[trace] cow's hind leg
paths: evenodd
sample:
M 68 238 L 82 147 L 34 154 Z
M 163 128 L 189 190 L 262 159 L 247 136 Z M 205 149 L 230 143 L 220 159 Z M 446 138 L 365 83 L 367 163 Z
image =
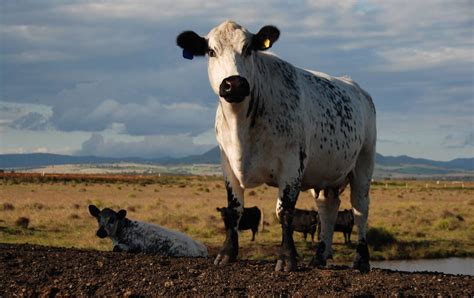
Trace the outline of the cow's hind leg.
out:
M 352 172 L 350 177 L 351 193 L 351 202 L 354 214 L 354 221 L 358 228 L 358 242 L 356 250 L 356 256 L 354 260 L 353 267 L 363 273 L 370 271 L 369 256 L 369 252 L 366 239 L 366 232 L 369 207 L 369 194 L 371 179 L 373 171 L 374 159 L 374 154 L 371 152 L 362 151 L 360 154 L 355 168 Z
M 238 225 L 244 209 L 244 191 L 233 174 L 229 166 L 226 158 L 223 152 L 221 154 L 223 160 L 222 162 L 227 194 L 228 207 L 224 222 L 226 233 L 226 238 L 222 247 L 214 262 L 215 265 L 223 265 L 236 260 L 238 253 Z
M 321 227 L 320 234 L 320 240 L 317 246 L 316 253 L 310 264 L 317 267 L 323 267 L 326 265 L 326 261 L 332 254 L 332 243 L 335 223 L 337 218 L 337 215 L 340 204 L 339 193 L 338 189 L 328 189 L 324 191 L 324 196 L 320 196 L 315 189 L 312 193 L 315 198 L 320 218 L 320 223 Z
M 300 191 L 300 181 L 291 184 L 287 184 L 284 188 L 280 188 L 276 211 L 277 216 L 281 224 L 282 230 L 282 241 L 278 258 L 277 263 L 275 267 L 275 271 L 295 271 L 297 268 L 296 256 L 297 256 L 296 250 L 293 238 L 293 228 L 292 226 L 293 216 L 297 199 Z

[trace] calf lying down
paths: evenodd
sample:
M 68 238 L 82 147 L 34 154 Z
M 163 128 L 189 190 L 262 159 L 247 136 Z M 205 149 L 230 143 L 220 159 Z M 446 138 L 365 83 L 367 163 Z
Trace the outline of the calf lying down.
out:
M 96 235 L 101 238 L 110 237 L 114 245 L 113 251 L 156 253 L 167 256 L 186 257 L 208 257 L 207 247 L 199 242 L 182 233 L 165 228 L 158 225 L 127 219 L 125 210 L 121 210 L 116 212 L 108 208 L 101 210 L 94 205 L 89 205 L 89 211 L 91 215 L 97 218 L 99 226 Z

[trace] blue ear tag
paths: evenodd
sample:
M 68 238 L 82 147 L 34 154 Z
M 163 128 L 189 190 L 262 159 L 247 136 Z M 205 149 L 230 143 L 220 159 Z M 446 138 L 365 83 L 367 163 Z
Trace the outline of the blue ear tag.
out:
M 187 59 L 192 60 L 194 56 L 192 56 L 194 55 L 190 53 L 184 49 L 183 48 L 183 52 L 182 54 L 183 58 Z

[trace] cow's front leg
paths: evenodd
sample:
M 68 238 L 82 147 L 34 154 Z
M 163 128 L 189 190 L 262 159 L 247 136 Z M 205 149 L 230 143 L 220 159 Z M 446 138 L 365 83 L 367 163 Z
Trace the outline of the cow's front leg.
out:
M 337 217 L 338 209 L 340 204 L 339 193 L 338 189 L 326 189 L 323 196 L 315 192 L 313 192 L 317 205 L 320 218 L 320 224 L 321 228 L 320 233 L 319 242 L 317 246 L 316 253 L 311 262 L 311 266 L 322 267 L 326 266 L 326 261 L 332 254 L 332 246 L 334 227 Z
M 295 271 L 297 268 L 297 263 L 296 258 L 297 254 L 293 238 L 293 230 L 292 226 L 293 216 L 297 199 L 300 191 L 300 182 L 294 182 L 296 183 L 286 184 L 283 188 L 280 187 L 276 211 L 277 216 L 281 224 L 282 230 L 282 241 L 278 258 L 275 268 L 275 271 Z
M 215 265 L 224 265 L 237 259 L 239 246 L 238 237 L 238 225 L 244 209 L 244 191 L 236 178 L 231 171 L 228 163 L 223 161 L 223 167 L 228 205 L 224 218 L 224 222 L 226 233 L 226 238 L 222 247 L 214 262 Z

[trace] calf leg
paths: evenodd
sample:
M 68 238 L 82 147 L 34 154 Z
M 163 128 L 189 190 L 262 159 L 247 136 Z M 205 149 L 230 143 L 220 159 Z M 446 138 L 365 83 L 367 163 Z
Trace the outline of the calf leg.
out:
M 251 241 L 255 241 L 255 235 L 257 231 L 256 229 L 252 229 L 252 237 Z
M 293 229 L 292 224 L 294 211 L 296 203 L 300 190 L 300 181 L 290 184 L 286 184 L 285 188 L 280 187 L 279 196 L 276 211 L 277 216 L 281 224 L 282 230 L 282 239 L 279 256 L 275 267 L 275 271 L 295 271 L 297 268 L 296 256 L 297 256 L 293 238 Z
M 316 254 L 311 261 L 311 265 L 314 266 L 321 267 L 326 265 L 326 261 L 332 254 L 332 244 L 334 229 L 335 224 L 340 203 L 339 194 L 338 189 L 334 190 L 328 190 L 324 191 L 324 196 L 314 196 L 317 197 L 316 201 L 320 218 L 321 232 L 320 236 L 320 240 L 317 246 Z M 313 195 L 315 194 L 313 191 Z
M 229 213 L 226 217 L 224 222 L 226 233 L 226 238 L 222 247 L 214 262 L 215 265 L 223 265 L 235 261 L 238 255 L 238 225 L 244 209 L 244 192 L 230 168 L 224 153 L 221 151 L 223 169 L 227 194 L 228 209 Z

